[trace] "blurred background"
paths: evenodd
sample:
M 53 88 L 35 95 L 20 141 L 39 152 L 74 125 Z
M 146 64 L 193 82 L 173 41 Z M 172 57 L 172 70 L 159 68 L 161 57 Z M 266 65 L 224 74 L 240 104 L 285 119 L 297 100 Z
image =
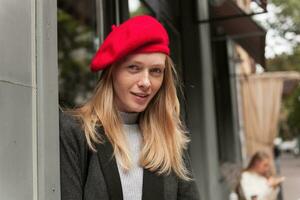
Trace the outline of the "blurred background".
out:
M 272 157 L 274 171 L 286 177 L 279 199 L 290 200 L 300 200 L 300 193 L 297 187 L 300 183 L 300 159 L 299 155 L 300 129 L 300 40 L 300 1 L 294 0 L 130 0 L 56 0 L 33 1 L 1 0 L 0 5 L 0 95 L 0 131 L 2 138 L 0 142 L 0 193 L 7 199 L 59 199 L 58 108 L 71 108 L 81 105 L 90 97 L 101 73 L 91 73 L 89 69 L 90 60 L 111 29 L 112 24 L 118 25 L 130 17 L 147 14 L 157 18 L 166 28 L 170 37 L 171 56 L 174 61 L 181 81 L 180 85 L 181 116 L 190 132 L 191 141 L 189 150 L 200 195 L 202 200 L 218 200 L 229 199 L 230 194 L 236 187 L 240 171 L 245 167 L 253 154 L 260 150 L 267 151 Z

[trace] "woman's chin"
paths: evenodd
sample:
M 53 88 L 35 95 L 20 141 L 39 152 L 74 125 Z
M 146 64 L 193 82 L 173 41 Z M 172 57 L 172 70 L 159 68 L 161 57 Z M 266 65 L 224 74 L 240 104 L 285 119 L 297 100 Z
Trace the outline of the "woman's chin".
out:
M 132 106 L 129 108 L 128 109 L 129 112 L 134 112 L 138 113 L 142 112 L 146 109 L 147 105 L 136 105 Z
M 131 112 L 139 113 L 144 111 L 145 109 L 145 107 L 141 108 L 136 108 L 130 109 L 130 113 Z

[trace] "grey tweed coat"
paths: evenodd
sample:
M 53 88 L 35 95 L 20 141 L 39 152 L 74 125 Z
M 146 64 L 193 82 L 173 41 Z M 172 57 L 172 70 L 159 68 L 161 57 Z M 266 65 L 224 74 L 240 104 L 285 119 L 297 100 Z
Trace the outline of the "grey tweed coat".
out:
M 61 200 L 123 200 L 121 183 L 117 166 L 115 159 L 112 155 L 113 151 L 112 145 L 108 141 L 103 133 L 103 130 L 99 129 L 99 133 L 104 137 L 104 143 L 96 145 L 97 152 L 93 152 L 89 150 L 84 134 L 79 122 L 75 118 L 60 112 L 60 160 L 61 182 Z M 178 178 L 175 174 L 165 175 L 158 175 L 148 170 L 144 169 L 143 179 L 142 200 L 199 200 L 199 197 L 196 185 L 194 181 L 184 181 Z M 188 158 L 186 155 L 185 158 L 187 168 L 190 169 L 190 163 Z

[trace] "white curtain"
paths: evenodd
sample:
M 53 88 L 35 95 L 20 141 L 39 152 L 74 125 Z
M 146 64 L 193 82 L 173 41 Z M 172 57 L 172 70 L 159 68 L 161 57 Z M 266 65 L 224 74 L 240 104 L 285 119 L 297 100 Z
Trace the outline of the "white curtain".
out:
M 249 159 L 255 152 L 259 150 L 263 150 L 269 152 L 272 156 L 273 145 L 273 141 L 277 134 L 277 128 L 280 111 L 281 104 L 281 100 L 283 85 L 283 79 L 270 76 L 254 75 L 250 75 L 240 79 L 241 87 L 242 106 L 246 146 L 247 158 Z

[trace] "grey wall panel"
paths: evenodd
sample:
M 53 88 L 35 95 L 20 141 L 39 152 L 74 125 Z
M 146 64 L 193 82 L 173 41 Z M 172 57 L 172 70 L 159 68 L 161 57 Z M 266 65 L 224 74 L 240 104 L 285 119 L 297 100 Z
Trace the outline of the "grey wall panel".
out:
M 50 0 L 44 0 L 42 1 L 36 1 L 36 18 L 37 22 L 36 27 L 37 35 L 36 39 L 37 57 L 37 110 L 38 156 L 38 191 L 37 200 L 60 200 L 60 194 L 59 163 L 59 142 L 58 107 L 58 83 L 57 34 L 57 6 L 56 1 Z
M 1 0 L 0 3 L 0 57 L 0 80 L 4 80 L 29 85 L 31 85 L 31 0 Z
M 37 1 L 35 0 L 0 0 L 0 102 L 0 199 L 9 200 L 60 200 L 59 181 L 59 156 L 58 117 L 57 45 L 57 41 L 56 37 L 57 33 L 57 18 L 56 20 L 57 10 L 56 1 L 50 0 Z
M 33 189 L 32 185 L 33 181 L 32 150 L 32 90 L 31 88 L 0 82 L 0 137 L 1 135 L 0 144 L 0 199 L 11 200 L 33 200 L 32 193 Z

